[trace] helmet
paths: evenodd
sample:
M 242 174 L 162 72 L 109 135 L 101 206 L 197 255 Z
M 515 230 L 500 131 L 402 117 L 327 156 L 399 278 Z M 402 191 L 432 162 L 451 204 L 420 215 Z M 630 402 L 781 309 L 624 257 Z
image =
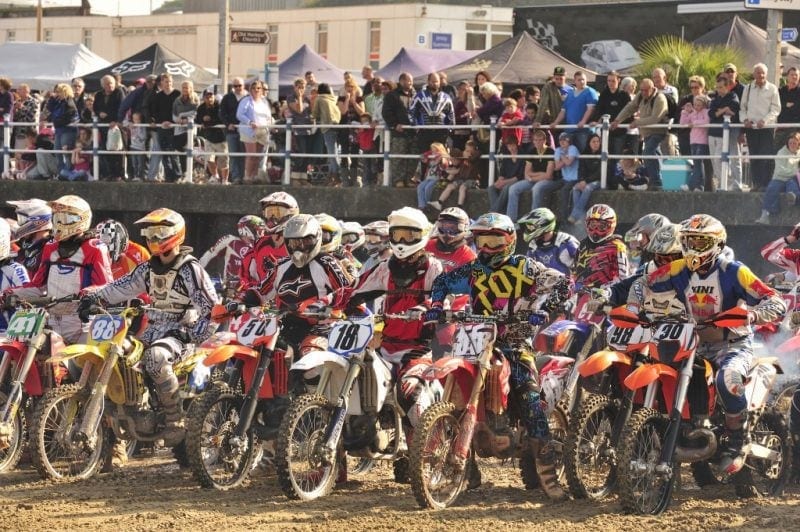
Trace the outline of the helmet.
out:
M 390 213 L 388 217 L 388 225 L 389 243 L 395 257 L 402 260 L 410 257 L 424 249 L 430 237 L 431 227 L 425 215 L 421 210 L 410 207 L 404 207 Z
M 283 234 L 289 256 L 292 262 L 296 267 L 301 268 L 305 266 L 309 263 L 320 253 L 322 245 L 322 230 L 318 221 L 315 217 L 309 214 L 297 214 L 288 220 L 285 224 Z
M 261 199 L 260 203 L 264 219 L 267 227 L 270 232 L 280 232 L 283 228 L 286 222 L 293 216 L 299 214 L 299 208 L 297 202 L 293 196 L 283 191 L 279 191 L 271 194 Z
M 696 271 L 703 267 L 711 266 L 725 246 L 727 236 L 726 229 L 720 221 L 710 215 L 702 214 L 696 214 L 681 223 L 680 239 L 684 257 L 688 268 L 692 271 Z
M 433 233 L 442 245 L 453 249 L 463 243 L 468 233 L 469 229 L 470 220 L 467 214 L 463 209 L 456 207 L 451 207 L 441 211 L 436 222 Z
M 364 226 L 365 240 L 365 248 L 370 255 L 374 256 L 378 255 L 389 248 L 389 223 L 384 220 L 379 220 L 370 223 Z
M 361 225 L 357 222 L 341 222 L 342 230 L 342 244 L 348 252 L 352 252 L 364 245 L 365 241 L 365 232 Z
M 321 213 L 313 216 L 319 223 L 322 233 L 322 242 L 321 251 L 325 253 L 332 253 L 338 250 L 342 244 L 342 228 L 340 222 L 332 216 L 325 213 Z
M 68 239 L 74 236 L 80 235 L 88 231 L 91 227 L 91 221 L 92 213 L 89 204 L 81 198 L 75 195 L 65 195 L 50 203 L 53 215 L 52 217 L 54 230 L 54 236 L 55 240 L 60 242 Z
M 470 227 L 478 253 L 478 260 L 484 264 L 495 267 L 500 266 L 516 249 L 516 233 L 514 224 L 508 216 L 496 213 L 488 213 L 480 216 Z
M 184 218 L 178 213 L 170 209 L 164 208 L 160 208 L 151 212 L 144 217 L 136 221 L 135 224 L 143 225 L 141 234 L 146 240 L 147 246 L 150 252 L 154 255 L 163 255 L 168 253 L 174 249 L 179 247 L 185 240 L 186 228 Z
M 36 232 L 53 229 L 52 218 L 52 210 L 46 202 L 40 199 L 32 199 L 20 201 L 8 201 L 7 203 L 15 207 L 17 218 L 18 227 L 15 231 L 13 237 L 14 240 L 22 239 Z
M 523 239 L 527 242 L 537 239 L 543 235 L 550 232 L 555 231 L 556 223 L 556 218 L 553 212 L 547 208 L 537 208 L 532 211 L 518 220 L 518 224 L 524 230 Z
M 585 221 L 588 238 L 595 243 L 601 242 L 613 235 L 617 224 L 617 217 L 614 209 L 605 204 L 595 204 L 587 211 Z
M 653 234 L 656 230 L 670 223 L 670 221 L 666 216 L 656 213 L 650 213 L 641 217 L 636 223 L 625 235 L 625 240 L 631 249 L 640 249 L 645 248 Z
M 109 219 L 98 224 L 96 227 L 99 239 L 105 243 L 108 247 L 110 257 L 112 262 L 116 262 L 127 248 L 129 239 L 128 231 L 122 223 L 113 219 Z
M 0 262 L 12 256 L 11 247 L 11 231 L 9 223 L 4 219 L 0 217 Z
M 251 245 L 265 233 L 267 228 L 263 219 L 254 215 L 246 215 L 239 219 L 237 223 L 237 232 L 240 238 Z
M 645 250 L 653 255 L 653 259 L 658 267 L 670 262 L 682 258 L 682 249 L 680 236 L 681 230 L 681 226 L 677 224 L 668 223 L 653 232 L 647 245 Z

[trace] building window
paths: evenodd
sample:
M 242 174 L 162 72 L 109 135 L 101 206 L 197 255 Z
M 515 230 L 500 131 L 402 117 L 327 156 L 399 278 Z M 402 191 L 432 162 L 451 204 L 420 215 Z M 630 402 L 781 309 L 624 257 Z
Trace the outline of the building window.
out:
M 380 59 L 381 21 L 369 21 L 369 64 L 374 68 L 378 68 Z
M 12 42 L 16 41 L 16 31 L 14 30 L 7 30 L 6 41 L 8 42 Z
M 83 34 L 82 43 L 86 48 L 91 49 L 92 45 L 92 30 L 88 29 L 84 29 Z
M 487 32 L 488 28 L 487 24 L 475 23 L 466 23 L 466 50 L 487 50 Z
M 316 37 L 317 45 L 316 44 L 317 53 L 326 58 L 327 58 L 328 48 L 328 23 L 317 23 L 317 33 Z
M 44 42 L 52 42 L 52 37 L 53 37 L 51 29 L 45 29 L 44 32 L 44 37 L 43 35 Z
M 278 56 L 278 24 L 272 24 L 267 26 L 267 30 L 270 36 L 270 42 L 268 46 L 268 54 L 270 62 L 277 62 Z
M 492 24 L 491 29 L 491 42 L 490 47 L 493 47 L 512 37 L 513 35 L 513 29 L 512 25 L 502 24 Z

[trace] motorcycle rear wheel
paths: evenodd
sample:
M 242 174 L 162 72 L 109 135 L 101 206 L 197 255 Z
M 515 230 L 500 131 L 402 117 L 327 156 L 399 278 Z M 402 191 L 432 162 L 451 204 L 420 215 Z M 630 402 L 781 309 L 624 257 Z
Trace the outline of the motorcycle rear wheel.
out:
M 87 400 L 82 396 L 83 390 L 77 385 L 69 385 L 49 390 L 38 403 L 33 416 L 31 434 L 31 454 L 34 465 L 42 478 L 46 480 L 65 481 L 92 477 L 102 465 L 107 448 L 107 432 L 100 422 L 94 437 L 96 443 L 91 451 L 81 448 L 80 444 L 64 445 L 56 439 L 56 434 L 67 413 L 67 409 L 74 405 L 76 411 L 73 417 L 73 426 L 80 423 Z M 72 426 L 65 429 L 70 432 Z
M 187 417 L 186 447 L 188 462 L 194 476 L 202 487 L 220 490 L 227 490 L 241 485 L 248 477 L 257 453 L 258 442 L 251 429 L 247 431 L 243 448 L 232 447 L 230 439 L 239 419 L 239 414 L 245 398 L 240 394 L 230 391 L 227 386 L 219 384 L 197 398 Z
M 679 464 L 672 462 L 672 473 L 666 478 L 656 472 L 669 422 L 663 415 L 652 409 L 643 408 L 633 414 L 623 430 L 618 450 L 619 494 L 622 506 L 628 512 L 646 515 L 659 515 L 669 507 L 677 478 L 680 473 Z
M 454 404 L 447 402 L 431 405 L 424 413 L 414 432 L 409 459 L 409 471 L 412 490 L 419 505 L 424 508 L 443 509 L 453 504 L 463 490 L 466 476 L 466 467 L 457 468 L 449 462 L 453 445 L 460 431 L 460 427 Z
M 24 449 L 27 437 L 27 422 L 24 405 L 20 405 L 14 418 L 11 423 L 11 434 L 9 437 L 9 446 L 0 450 L 0 473 L 4 473 L 12 470 L 16 467 L 20 460 Z M 6 404 L 8 398 L 5 393 L 0 392 L 0 408 Z
M 792 465 L 792 452 L 790 448 L 790 440 L 786 420 L 782 413 L 774 408 L 768 408 L 761 416 L 752 432 L 753 442 L 765 446 L 777 454 L 777 459 L 771 460 L 748 456 L 745 467 L 734 480 L 737 497 L 753 497 L 764 496 L 769 497 L 780 496 L 783 492 L 790 476 Z
M 614 451 L 611 447 L 612 430 L 618 410 L 615 405 L 607 396 L 591 395 L 586 398 L 571 422 L 565 446 L 564 459 L 567 480 L 570 492 L 576 498 L 595 500 L 604 499 L 612 493 L 617 481 L 617 467 Z
M 287 498 L 308 501 L 330 494 L 337 475 L 339 461 L 335 456 L 332 461 L 323 457 L 322 448 L 326 431 L 332 420 L 333 407 L 326 398 L 318 394 L 305 394 L 297 397 L 285 414 L 281 424 L 276 442 L 275 465 L 280 486 Z

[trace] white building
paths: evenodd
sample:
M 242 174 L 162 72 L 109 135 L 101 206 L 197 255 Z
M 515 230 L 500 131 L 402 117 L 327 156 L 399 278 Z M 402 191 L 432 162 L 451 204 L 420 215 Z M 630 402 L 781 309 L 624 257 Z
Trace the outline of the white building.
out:
M 243 75 L 250 71 L 263 69 L 265 63 L 279 63 L 305 43 L 342 69 L 358 69 L 365 64 L 381 67 L 403 47 L 449 47 L 456 50 L 486 50 L 512 36 L 512 8 L 417 3 L 413 4 L 363 5 L 332 8 L 313 8 L 259 11 L 231 12 L 230 29 L 267 30 L 272 38 L 268 45 L 232 44 L 229 50 L 229 75 Z M 193 13 L 122 17 L 43 17 L 43 40 L 53 42 L 81 43 L 111 62 L 116 62 L 156 42 L 205 67 L 216 69 L 218 61 L 218 13 Z M 0 41 L 36 41 L 36 18 L 0 18 Z

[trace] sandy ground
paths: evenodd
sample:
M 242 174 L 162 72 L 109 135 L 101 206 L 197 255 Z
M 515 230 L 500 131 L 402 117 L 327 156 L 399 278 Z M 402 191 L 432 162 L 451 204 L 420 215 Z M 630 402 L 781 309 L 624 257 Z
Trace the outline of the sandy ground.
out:
M 455 506 L 439 512 L 418 509 L 409 487 L 392 482 L 390 469 L 384 465 L 337 487 L 329 497 L 309 503 L 286 500 L 277 485 L 274 473 L 268 468 L 258 468 L 244 487 L 223 493 L 199 488 L 188 470 L 182 470 L 166 455 L 134 458 L 124 469 L 80 482 L 61 484 L 42 481 L 34 470 L 27 467 L 0 477 L 0 530 L 47 531 L 68 529 L 133 531 L 158 530 L 310 530 L 351 531 L 370 530 L 577 530 L 588 531 L 635 530 L 715 530 L 745 527 L 750 530 L 785 530 L 793 528 L 800 513 L 800 487 L 791 487 L 783 498 L 739 501 L 728 486 L 705 490 L 683 489 L 676 494 L 671 510 L 658 518 L 623 515 L 615 498 L 604 502 L 568 501 L 552 505 L 539 491 L 523 491 L 515 468 L 492 461 L 481 462 L 484 486 L 462 495 Z

